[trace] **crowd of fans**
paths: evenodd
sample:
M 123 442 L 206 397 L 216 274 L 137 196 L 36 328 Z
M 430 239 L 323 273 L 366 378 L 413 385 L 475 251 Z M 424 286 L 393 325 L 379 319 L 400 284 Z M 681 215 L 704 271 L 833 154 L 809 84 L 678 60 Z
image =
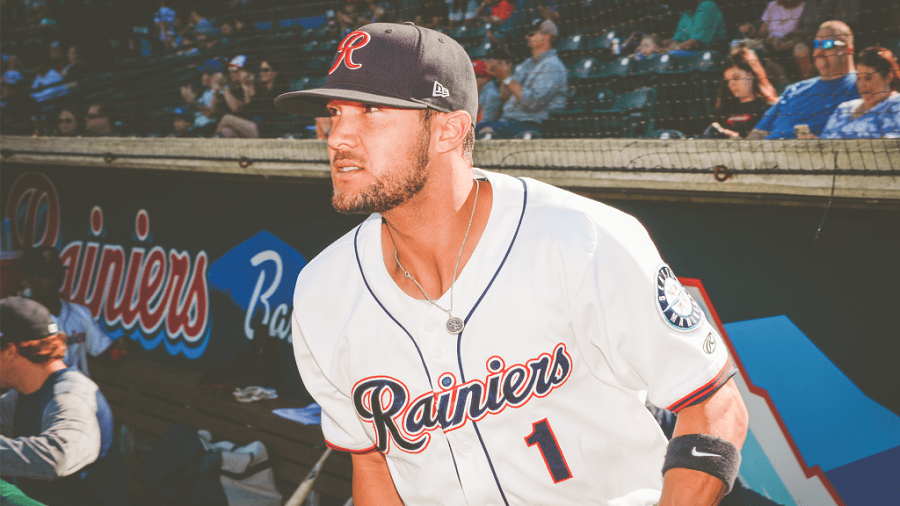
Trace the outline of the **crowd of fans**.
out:
M 699 136 L 735 138 L 784 138 L 819 136 L 835 111 L 855 122 L 863 115 L 871 128 L 844 129 L 842 135 L 896 136 L 896 58 L 886 42 L 900 38 L 900 25 L 894 24 L 900 8 L 873 8 L 862 0 L 744 0 L 634 0 L 349 0 L 305 6 L 300 14 L 322 26 L 296 30 L 315 34 L 317 40 L 335 40 L 366 23 L 411 21 L 452 35 L 462 27 L 484 28 L 475 70 L 482 96 L 477 128 L 480 138 L 538 137 L 544 134 L 542 125 L 551 113 L 565 110 L 579 83 L 572 79 L 572 64 L 554 49 L 568 36 L 610 32 L 610 44 L 597 50 L 597 57 L 609 59 L 626 56 L 638 61 L 666 54 L 675 58 L 706 50 L 723 59 L 721 81 L 705 131 Z M 276 0 L 235 0 L 220 3 L 172 0 L 144 0 L 130 7 L 136 28 L 118 31 L 102 45 L 77 15 L 78 26 L 55 30 L 66 23 L 59 0 L 26 0 L 4 3 L 4 15 L 30 30 L 3 42 L 1 130 L 3 134 L 76 136 L 141 135 L 189 137 L 322 137 L 328 134 L 327 120 L 305 125 L 277 112 L 271 99 L 289 89 L 298 72 L 291 60 L 309 58 L 298 51 L 291 58 L 243 51 L 241 42 L 267 36 L 266 28 L 296 13 Z M 194 59 L 197 77 L 172 86 L 173 99 L 158 106 L 168 119 L 142 131 L 128 126 L 137 119 L 116 113 L 121 103 L 98 103 L 99 92 L 87 98 L 82 85 L 96 82 L 97 75 L 162 54 Z M 855 66 L 853 56 L 871 58 L 875 55 L 885 64 Z M 805 103 L 801 97 L 824 94 L 830 98 Z M 848 114 L 846 102 L 862 99 Z M 856 46 L 854 39 L 879 43 Z

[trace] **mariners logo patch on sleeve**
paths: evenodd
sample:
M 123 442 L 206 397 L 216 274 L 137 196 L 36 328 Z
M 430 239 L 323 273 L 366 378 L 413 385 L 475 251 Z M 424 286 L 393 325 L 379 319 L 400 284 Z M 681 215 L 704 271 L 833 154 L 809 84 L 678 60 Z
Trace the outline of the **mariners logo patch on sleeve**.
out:
M 663 318 L 669 325 L 677 330 L 685 331 L 694 330 L 703 320 L 703 313 L 700 307 L 685 288 L 678 280 L 668 266 L 664 265 L 657 272 L 656 284 L 657 306 Z

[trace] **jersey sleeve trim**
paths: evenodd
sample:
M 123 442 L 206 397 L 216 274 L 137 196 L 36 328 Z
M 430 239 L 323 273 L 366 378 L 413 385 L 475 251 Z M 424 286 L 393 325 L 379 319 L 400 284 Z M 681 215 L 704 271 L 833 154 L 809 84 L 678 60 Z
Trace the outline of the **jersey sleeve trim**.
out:
M 677 414 L 683 408 L 697 404 L 704 401 L 713 394 L 733 376 L 737 371 L 733 365 L 731 358 L 728 358 L 725 364 L 715 377 L 710 381 L 681 399 L 670 405 L 667 409 L 672 412 Z
M 377 445 L 373 445 L 372 447 L 364 449 L 356 450 L 346 448 L 336 445 L 332 443 L 326 439 L 325 442 L 328 447 L 334 450 L 354 454 L 366 454 L 371 453 L 377 450 Z

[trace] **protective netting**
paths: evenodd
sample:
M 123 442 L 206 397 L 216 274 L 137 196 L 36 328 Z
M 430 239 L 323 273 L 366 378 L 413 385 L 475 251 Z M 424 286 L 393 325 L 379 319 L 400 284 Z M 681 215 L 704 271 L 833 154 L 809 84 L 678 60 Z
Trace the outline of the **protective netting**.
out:
M 760 130 L 773 136 L 820 135 L 839 104 L 858 97 L 856 85 L 809 88 L 805 102 L 791 103 L 783 94 L 799 90 L 792 85 L 825 72 L 828 83 L 843 82 L 852 71 L 835 53 L 856 54 L 873 45 L 900 53 L 900 7 L 896 2 L 819 0 L 558 0 L 412 1 L 289 2 L 281 0 L 243 0 L 194 2 L 134 0 L 26 0 L 2 2 L 3 101 L 2 134 L 78 136 L 317 138 L 327 134 L 328 123 L 280 114 L 270 107 L 271 98 L 283 91 L 321 86 L 343 35 L 371 21 L 411 21 L 440 30 L 461 42 L 474 60 L 485 61 L 486 80 L 504 96 L 503 61 L 513 68 L 534 55 L 536 34 L 546 34 L 565 69 L 563 100 L 533 105 L 536 116 L 506 136 L 514 138 L 743 138 L 760 123 L 771 104 L 790 102 L 779 110 L 781 117 L 802 116 L 800 121 L 767 122 Z M 870 122 L 836 131 L 839 138 L 900 136 L 896 93 L 883 100 L 881 112 L 855 108 L 844 124 L 867 111 Z M 837 19 L 845 23 L 822 33 L 820 24 Z M 526 81 L 547 82 L 541 75 L 519 78 Z M 480 138 L 500 136 L 481 131 Z M 552 19 L 552 28 L 537 23 Z M 498 120 L 504 120 L 502 100 Z

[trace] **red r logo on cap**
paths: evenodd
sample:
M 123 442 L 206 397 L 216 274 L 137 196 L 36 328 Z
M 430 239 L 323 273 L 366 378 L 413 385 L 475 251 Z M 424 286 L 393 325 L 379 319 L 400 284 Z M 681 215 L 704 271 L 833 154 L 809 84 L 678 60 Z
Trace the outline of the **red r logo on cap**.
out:
M 361 65 L 353 62 L 352 57 L 352 52 L 367 45 L 371 38 L 368 33 L 360 31 L 353 31 L 345 37 L 338 47 L 336 59 L 328 73 L 330 74 L 334 72 L 342 62 L 351 70 L 360 68 Z

